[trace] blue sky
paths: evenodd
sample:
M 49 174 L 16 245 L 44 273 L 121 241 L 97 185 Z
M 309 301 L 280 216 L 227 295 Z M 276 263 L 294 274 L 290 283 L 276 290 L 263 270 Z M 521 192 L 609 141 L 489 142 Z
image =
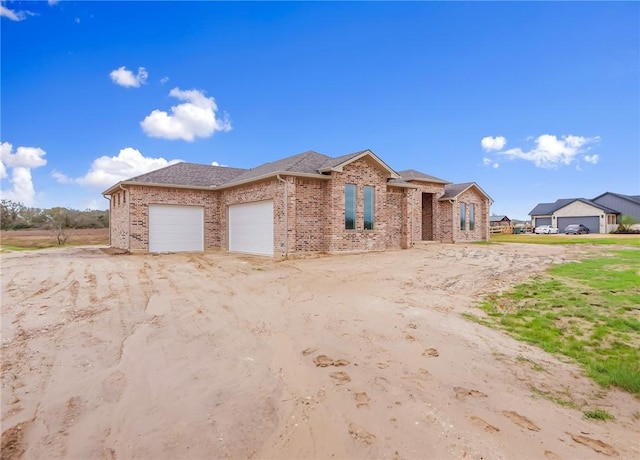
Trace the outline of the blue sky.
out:
M 176 160 L 248 168 L 312 149 L 333 157 L 369 148 L 396 170 L 412 168 L 454 182 L 476 181 L 495 201 L 491 212 L 521 219 L 538 203 L 573 197 L 592 198 L 606 191 L 640 195 L 640 4 L 636 2 L 275 2 L 75 2 L 63 1 L 1 2 L 1 196 L 36 207 L 108 208 L 101 192 L 114 183 Z

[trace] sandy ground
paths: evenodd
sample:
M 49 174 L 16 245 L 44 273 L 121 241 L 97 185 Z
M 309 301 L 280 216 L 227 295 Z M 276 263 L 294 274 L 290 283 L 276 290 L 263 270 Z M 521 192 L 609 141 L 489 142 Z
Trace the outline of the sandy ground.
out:
M 481 295 L 506 288 L 553 263 L 574 260 L 593 248 L 512 244 L 506 245 L 426 245 L 407 251 L 318 257 L 280 262 L 220 253 L 149 255 L 108 255 L 96 247 L 61 249 L 2 254 L 2 458 L 190 459 L 223 458 L 537 459 L 640 458 L 640 401 L 621 391 L 601 389 L 570 364 L 461 317 Z M 573 400 L 578 406 L 601 407 L 617 418 L 607 422 L 585 420 L 581 411 L 552 402 L 553 397 Z

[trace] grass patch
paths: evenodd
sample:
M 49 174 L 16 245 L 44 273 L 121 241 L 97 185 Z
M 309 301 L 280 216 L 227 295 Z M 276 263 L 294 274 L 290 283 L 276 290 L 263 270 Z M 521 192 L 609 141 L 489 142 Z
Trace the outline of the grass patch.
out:
M 614 420 L 615 418 L 614 416 L 605 410 L 598 408 L 592 410 L 587 410 L 583 411 L 584 418 L 591 420 L 599 420 L 603 421 L 610 420 Z
M 561 406 L 573 409 L 580 410 L 580 406 L 575 402 L 571 396 L 570 392 L 567 389 L 562 396 L 557 395 L 547 392 L 541 390 L 535 387 L 531 387 L 530 389 L 535 396 L 541 397 L 548 400 L 553 402 Z
M 58 247 L 68 247 L 90 245 L 108 245 L 109 241 L 109 228 L 103 229 L 75 229 L 69 230 L 69 237 L 65 245 L 59 246 L 56 242 L 54 235 L 49 231 L 36 229 L 0 231 L 0 249 L 3 251 L 15 251 L 34 250 Z
M 537 234 L 492 234 L 490 237 L 490 243 L 518 243 L 541 244 L 559 244 L 563 245 L 580 244 L 603 245 L 615 245 L 635 247 L 640 247 L 640 235 L 591 235 L 587 236 L 558 234 L 551 235 Z
M 487 315 L 483 318 L 466 315 L 468 319 L 492 327 L 505 330 L 518 339 L 538 346 L 548 352 L 564 355 L 581 364 L 588 375 L 604 387 L 615 386 L 627 391 L 640 398 L 640 253 L 636 250 L 616 250 L 606 256 L 555 266 L 548 270 L 547 274 L 533 279 L 504 293 L 487 297 L 480 305 Z

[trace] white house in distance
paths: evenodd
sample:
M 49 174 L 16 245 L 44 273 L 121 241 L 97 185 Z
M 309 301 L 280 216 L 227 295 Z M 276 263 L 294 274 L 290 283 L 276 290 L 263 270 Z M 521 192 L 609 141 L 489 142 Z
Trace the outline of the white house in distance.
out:
M 562 231 L 568 224 L 583 224 L 593 233 L 608 233 L 617 229 L 622 215 L 630 215 L 640 221 L 640 196 L 619 194 L 619 193 L 606 192 L 591 200 L 583 198 L 559 199 L 553 203 L 539 203 L 529 214 L 532 218 L 532 223 L 534 227 L 542 225 L 551 225 Z

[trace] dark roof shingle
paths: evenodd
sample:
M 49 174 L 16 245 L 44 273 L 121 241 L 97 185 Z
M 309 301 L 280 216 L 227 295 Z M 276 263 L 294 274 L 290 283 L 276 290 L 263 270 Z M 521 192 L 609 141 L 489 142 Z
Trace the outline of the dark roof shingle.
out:
M 614 214 L 619 214 L 619 212 L 607 207 L 583 198 L 572 198 L 570 199 L 559 199 L 552 203 L 540 203 L 534 207 L 534 209 L 528 214 L 531 216 L 544 216 L 549 215 L 573 202 L 578 201 L 597 208 L 607 213 Z
M 244 181 L 281 171 L 312 174 L 320 174 L 318 170 L 330 157 L 314 151 L 309 151 L 279 160 L 263 164 L 255 168 L 250 169 L 235 177 L 230 181 L 231 183 Z
M 176 185 L 209 186 L 217 186 L 232 180 L 247 170 L 242 169 L 182 162 L 181 162 L 128 179 L 127 181 L 159 184 Z
M 407 181 L 415 180 L 420 181 L 432 182 L 446 184 L 450 184 L 450 182 L 421 172 L 413 169 L 407 169 L 409 170 L 397 171 L 402 180 Z

